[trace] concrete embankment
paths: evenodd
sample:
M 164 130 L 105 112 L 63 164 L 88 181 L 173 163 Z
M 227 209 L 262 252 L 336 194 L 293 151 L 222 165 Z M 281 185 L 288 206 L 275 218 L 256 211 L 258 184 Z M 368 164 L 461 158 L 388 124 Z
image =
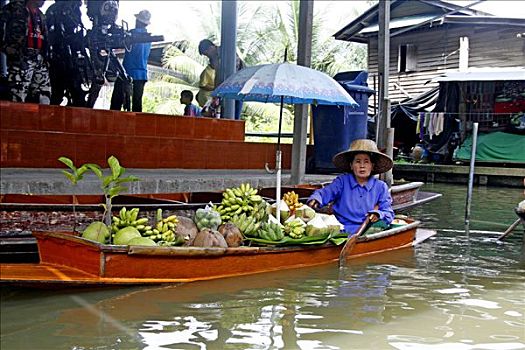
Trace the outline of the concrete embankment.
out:
M 276 175 L 262 170 L 224 170 L 188 169 L 127 169 L 127 174 L 139 177 L 142 181 L 129 184 L 129 193 L 159 193 L 213 191 L 221 190 L 248 182 L 255 187 L 274 187 L 276 183 Z M 0 173 L 0 193 L 25 194 L 101 194 L 100 181 L 92 174 L 87 174 L 75 189 L 71 185 L 61 172 L 62 169 L 6 168 L 1 168 Z M 410 181 L 458 183 L 467 183 L 469 166 L 458 166 L 415 164 L 396 164 L 394 170 L 395 184 L 399 183 L 403 180 Z M 524 187 L 525 168 L 475 167 L 475 184 L 493 186 Z M 304 183 L 315 184 L 333 181 L 336 175 L 306 174 Z M 282 186 L 290 185 L 290 172 L 282 172 Z
M 135 194 L 140 193 L 165 193 L 211 191 L 222 190 L 229 187 L 238 186 L 242 183 L 249 183 L 255 187 L 274 187 L 276 183 L 276 175 L 262 170 L 199 170 L 177 169 L 127 169 L 126 174 L 137 176 L 141 181 L 128 184 L 129 193 Z M 1 180 L 1 194 L 69 194 L 73 193 L 82 194 L 101 194 L 100 182 L 96 176 L 90 173 L 85 176 L 74 189 L 59 169 L 2 168 L 0 172 Z M 314 184 L 332 181 L 335 175 L 306 175 L 304 183 Z M 282 186 L 290 184 L 290 173 L 285 171 L 282 175 Z
M 469 165 L 442 165 L 420 164 L 395 164 L 394 169 L 394 175 L 396 179 L 403 179 L 409 181 L 421 181 L 427 183 L 437 182 L 450 183 L 460 183 L 464 184 L 468 183 L 469 169 Z M 498 167 L 476 166 L 475 168 L 474 185 L 480 185 L 514 187 L 524 187 L 525 171 L 525 167 Z

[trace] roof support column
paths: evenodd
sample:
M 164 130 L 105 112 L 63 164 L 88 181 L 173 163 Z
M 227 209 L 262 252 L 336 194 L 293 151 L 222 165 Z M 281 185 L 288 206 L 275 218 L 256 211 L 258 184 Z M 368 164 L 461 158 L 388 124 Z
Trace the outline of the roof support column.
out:
M 6 56 L 3 52 L 1 53 L 0 54 L 0 76 L 5 77 L 7 77 L 7 63 Z M 0 7 L 2 7 L 6 5 L 7 4 L 7 0 L 0 0 Z
M 291 167 L 291 184 L 298 184 L 302 182 L 305 174 L 306 156 L 307 133 L 308 111 L 309 105 L 302 104 L 300 105 L 295 105 L 294 112 L 294 125 Z M 297 64 L 307 67 L 311 67 L 312 30 L 313 18 L 313 10 L 314 0 L 300 0 L 299 9 L 298 47 L 297 58 Z
M 390 55 L 390 33 L 389 29 L 390 15 L 390 0 L 380 0 L 378 6 L 379 25 L 378 38 L 378 64 L 379 86 L 379 110 L 376 123 L 376 138 L 377 144 L 380 149 L 386 149 L 386 153 L 390 156 L 393 154 L 393 131 L 388 131 L 391 127 L 390 112 L 389 89 L 389 71 L 390 67 L 389 63 Z M 384 174 L 384 180 L 390 187 L 393 181 L 392 176 L 392 170 Z M 388 137 L 389 132 L 392 133 L 391 137 Z
M 221 4 L 221 30 L 220 61 L 219 78 L 218 83 L 222 83 L 226 78 L 235 73 L 236 67 L 236 50 L 237 28 L 237 0 L 223 0 Z M 230 99 L 222 99 L 222 105 L 221 118 L 230 119 L 234 119 L 235 113 L 235 101 Z

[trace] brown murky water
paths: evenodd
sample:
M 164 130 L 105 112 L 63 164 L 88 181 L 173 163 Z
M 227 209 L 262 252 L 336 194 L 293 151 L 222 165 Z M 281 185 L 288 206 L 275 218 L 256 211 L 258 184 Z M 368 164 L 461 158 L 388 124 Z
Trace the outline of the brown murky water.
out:
M 442 199 L 412 211 L 412 215 L 425 222 L 425 226 L 438 229 L 440 234 L 418 247 L 353 261 L 341 270 L 335 264 L 252 276 L 163 287 L 52 291 L 41 291 L 1 287 L 1 349 L 401 349 L 494 350 L 525 349 L 525 261 L 521 231 L 515 231 L 504 244 L 496 242 L 497 232 L 503 232 L 516 218 L 511 209 L 525 197 L 521 189 L 475 188 L 470 235 L 464 232 L 463 220 L 466 190 L 465 186 L 433 185 L 425 189 L 443 193 Z

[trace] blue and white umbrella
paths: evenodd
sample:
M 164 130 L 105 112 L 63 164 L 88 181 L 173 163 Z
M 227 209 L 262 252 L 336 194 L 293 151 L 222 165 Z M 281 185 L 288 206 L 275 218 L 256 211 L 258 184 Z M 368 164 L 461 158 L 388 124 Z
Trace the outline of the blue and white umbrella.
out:
M 277 184 L 276 188 L 277 214 L 278 221 L 280 216 L 281 176 L 281 159 L 280 140 L 282 124 L 283 104 L 341 105 L 358 106 L 354 99 L 349 95 L 339 83 L 325 73 L 306 67 L 290 63 L 285 63 L 258 65 L 245 68 L 235 73 L 229 77 L 212 92 L 213 96 L 229 99 L 270 103 L 280 103 L 280 109 L 278 139 L 276 155 L 276 162 Z
M 212 95 L 224 98 L 238 100 L 276 103 L 299 104 L 340 105 L 350 105 L 357 106 L 356 102 L 344 89 L 339 83 L 325 73 L 299 65 L 284 62 L 277 64 L 267 64 L 248 67 L 233 74 L 215 89 Z

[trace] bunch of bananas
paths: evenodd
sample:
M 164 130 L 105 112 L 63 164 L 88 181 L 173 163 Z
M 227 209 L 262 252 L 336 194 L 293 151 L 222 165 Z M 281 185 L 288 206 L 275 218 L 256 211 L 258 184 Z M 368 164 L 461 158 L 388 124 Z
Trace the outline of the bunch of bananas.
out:
M 296 218 L 296 219 L 288 221 L 284 226 L 284 230 L 286 234 L 293 238 L 297 239 L 302 237 L 305 233 L 305 228 L 306 224 L 300 219 Z
M 175 233 L 177 225 L 179 221 L 176 215 L 172 215 L 165 218 L 163 218 L 162 213 L 162 209 L 159 208 L 157 211 L 157 223 L 155 227 L 142 233 L 142 235 L 151 239 L 156 242 L 164 242 L 160 245 L 173 245 L 170 243 L 177 243 Z
M 260 238 L 271 241 L 279 241 L 283 239 L 284 238 L 284 234 L 282 230 L 280 225 L 272 222 L 268 223 L 267 224 L 266 222 L 262 224 L 258 234 Z
M 252 216 L 254 216 L 258 222 L 267 222 L 269 217 L 269 210 L 270 212 L 269 204 L 265 200 L 261 200 L 261 202 L 257 203 L 252 213 Z
M 152 229 L 152 227 L 148 226 L 149 218 L 144 218 L 138 219 L 139 208 L 132 208 L 131 210 L 127 210 L 124 206 L 120 211 L 118 216 L 112 216 L 112 222 L 111 229 L 113 234 L 117 232 L 121 229 L 128 226 L 134 227 L 144 236 L 145 232 Z
M 254 216 L 247 216 L 245 212 L 240 215 L 234 215 L 230 220 L 241 232 L 244 236 L 249 237 L 254 237 L 254 238 L 258 237 L 258 231 L 261 223 L 257 221 Z
M 252 214 L 258 203 L 262 202 L 262 197 L 257 194 L 257 189 L 251 187 L 249 183 L 242 184 L 237 188 L 232 188 L 226 189 L 223 193 L 223 198 L 219 206 L 214 206 L 213 209 L 219 213 L 223 222 L 229 222 L 233 216 L 245 213 L 248 215 Z
M 299 196 L 293 191 L 289 191 L 291 192 L 288 192 L 283 195 L 283 199 L 288 206 L 291 214 L 292 215 L 299 206 L 300 208 L 303 204 L 299 202 Z

